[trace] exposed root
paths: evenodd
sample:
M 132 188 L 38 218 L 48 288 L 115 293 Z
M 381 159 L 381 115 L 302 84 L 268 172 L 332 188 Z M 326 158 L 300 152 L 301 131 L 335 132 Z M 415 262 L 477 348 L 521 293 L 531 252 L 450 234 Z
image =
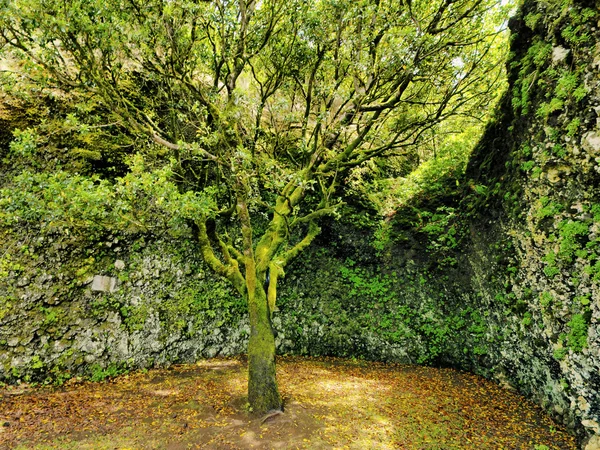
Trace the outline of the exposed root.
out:
M 260 425 L 262 425 L 266 422 L 272 419 L 277 416 L 282 415 L 284 414 L 282 410 L 270 410 L 261 421 Z

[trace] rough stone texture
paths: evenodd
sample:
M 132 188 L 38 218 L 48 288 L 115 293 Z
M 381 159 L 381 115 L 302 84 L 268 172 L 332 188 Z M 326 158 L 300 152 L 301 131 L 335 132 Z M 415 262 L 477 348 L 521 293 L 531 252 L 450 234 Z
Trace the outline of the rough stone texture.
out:
M 106 246 L 85 248 L 86 242 L 73 242 L 63 236 L 48 236 L 29 243 L 30 257 L 22 260 L 24 264 L 39 265 L 29 274 L 30 284 L 17 283 L 24 275 L 19 267 L 0 282 L 0 338 L 0 379 L 43 379 L 63 372 L 85 373 L 93 363 L 104 367 L 111 365 L 138 367 L 165 365 L 178 361 L 193 361 L 203 357 L 238 354 L 244 350 L 249 328 L 244 317 L 245 306 L 224 282 L 209 278 L 191 246 L 175 247 L 171 241 L 155 241 L 147 245 L 144 240 L 136 240 L 128 255 L 120 255 L 127 259 L 127 268 L 118 272 L 119 290 L 114 290 L 118 278 L 110 273 L 115 250 Z M 105 270 L 107 275 L 95 277 L 97 290 L 91 289 L 92 273 Z M 82 256 L 92 251 L 99 262 Z
M 588 450 L 600 450 L 600 436 L 592 436 L 583 449 Z
M 102 276 L 100 275 L 95 275 L 92 282 L 91 290 L 99 292 L 113 292 L 117 290 L 117 279 L 113 277 Z
M 564 48 L 564 47 L 559 46 L 552 48 L 552 62 L 553 64 L 557 64 L 562 63 L 566 59 L 570 52 L 570 50 Z
M 600 134 L 593 131 L 586 133 L 583 139 L 583 146 L 586 151 L 591 155 L 595 155 L 600 153 Z
M 473 370 L 509 383 L 536 400 L 557 418 L 586 436 L 600 435 L 600 258 L 596 247 L 600 244 L 599 108 L 600 104 L 600 70 L 594 63 L 599 54 L 598 2 L 582 2 L 569 6 L 530 1 L 524 3 L 520 15 L 512 21 L 512 58 L 509 64 L 510 94 L 505 100 L 496 123 L 491 125 L 471 160 L 467 174 L 472 185 L 484 185 L 490 188 L 485 196 L 472 195 L 476 212 L 468 222 L 471 247 L 466 256 L 473 291 L 477 296 L 466 300 L 471 305 L 480 304 L 486 314 L 487 361 L 476 362 Z M 558 41 L 570 53 L 548 68 L 542 59 Z M 568 79 L 572 84 L 569 91 L 562 90 Z

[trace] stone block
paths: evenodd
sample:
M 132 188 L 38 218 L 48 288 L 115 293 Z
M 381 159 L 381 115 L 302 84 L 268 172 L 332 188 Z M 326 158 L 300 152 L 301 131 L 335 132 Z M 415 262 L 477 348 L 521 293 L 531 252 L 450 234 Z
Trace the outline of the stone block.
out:
M 594 132 L 587 132 L 583 137 L 583 141 L 582 141 L 584 149 L 588 151 L 591 155 L 595 155 L 600 153 L 600 135 Z
M 558 64 L 564 62 L 570 52 L 571 51 L 560 46 L 557 46 L 552 49 L 552 60 L 553 64 Z
M 117 279 L 114 277 L 103 276 L 99 275 L 95 275 L 93 279 L 92 284 L 91 290 L 101 292 L 115 292 L 117 288 Z
M 590 438 L 590 439 L 584 449 L 585 450 L 600 450 L 600 436 L 596 435 L 595 435 Z

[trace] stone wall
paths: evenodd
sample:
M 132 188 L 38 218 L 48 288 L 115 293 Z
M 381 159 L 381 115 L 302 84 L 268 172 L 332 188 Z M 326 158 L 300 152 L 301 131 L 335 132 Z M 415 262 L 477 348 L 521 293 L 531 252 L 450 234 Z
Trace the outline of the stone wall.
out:
M 486 185 L 487 192 L 475 201 L 476 218 L 470 222 L 472 250 L 468 258 L 473 271 L 473 290 L 481 294 L 493 323 L 501 324 L 503 337 L 495 349 L 494 372 L 536 400 L 573 428 L 580 427 L 584 435 L 600 434 L 600 250 L 600 27 L 599 2 L 525 2 L 518 16 L 512 20 L 512 51 L 509 66 L 510 91 L 503 105 L 496 124 L 492 124 L 472 158 L 467 175 L 472 185 Z M 500 265 L 492 261 L 488 245 L 496 235 L 510 244 Z

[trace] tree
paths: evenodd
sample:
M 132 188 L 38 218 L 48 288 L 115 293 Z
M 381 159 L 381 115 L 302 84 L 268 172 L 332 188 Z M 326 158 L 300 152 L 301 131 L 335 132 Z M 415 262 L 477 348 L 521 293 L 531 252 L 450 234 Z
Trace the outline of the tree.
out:
M 216 0 L 0 0 L 0 30 L 4 54 L 13 61 L 21 61 L 19 74 L 27 74 L 29 85 L 77 93 L 109 110 L 116 132 L 136 142 L 135 175 L 151 194 L 147 208 L 185 220 L 196 239 L 204 260 L 215 273 L 227 279 L 247 301 L 250 320 L 248 399 L 255 412 L 281 408 L 275 374 L 275 342 L 271 319 L 278 281 L 290 261 L 310 245 L 319 232 L 319 219 L 335 213 L 341 204 L 338 191 L 351 171 L 375 158 L 403 157 L 428 141 L 436 125 L 455 115 L 479 115 L 497 82 L 498 62 L 492 55 L 501 17 L 495 0 Z M 117 212 L 112 216 L 100 206 L 92 212 L 92 222 L 144 227 L 144 220 L 131 215 L 132 207 L 120 202 L 103 206 Z M 88 183 L 88 189 L 101 189 L 106 198 L 125 192 L 134 179 L 125 177 L 113 183 L 96 179 Z M 147 161 L 167 167 L 148 174 Z M 162 159 L 156 156 L 156 146 L 168 150 Z M 79 115 L 77 124 L 84 128 L 87 117 Z M 71 222 L 82 211 L 71 211 Z M 155 145 L 139 144 L 144 139 L 151 140 Z

